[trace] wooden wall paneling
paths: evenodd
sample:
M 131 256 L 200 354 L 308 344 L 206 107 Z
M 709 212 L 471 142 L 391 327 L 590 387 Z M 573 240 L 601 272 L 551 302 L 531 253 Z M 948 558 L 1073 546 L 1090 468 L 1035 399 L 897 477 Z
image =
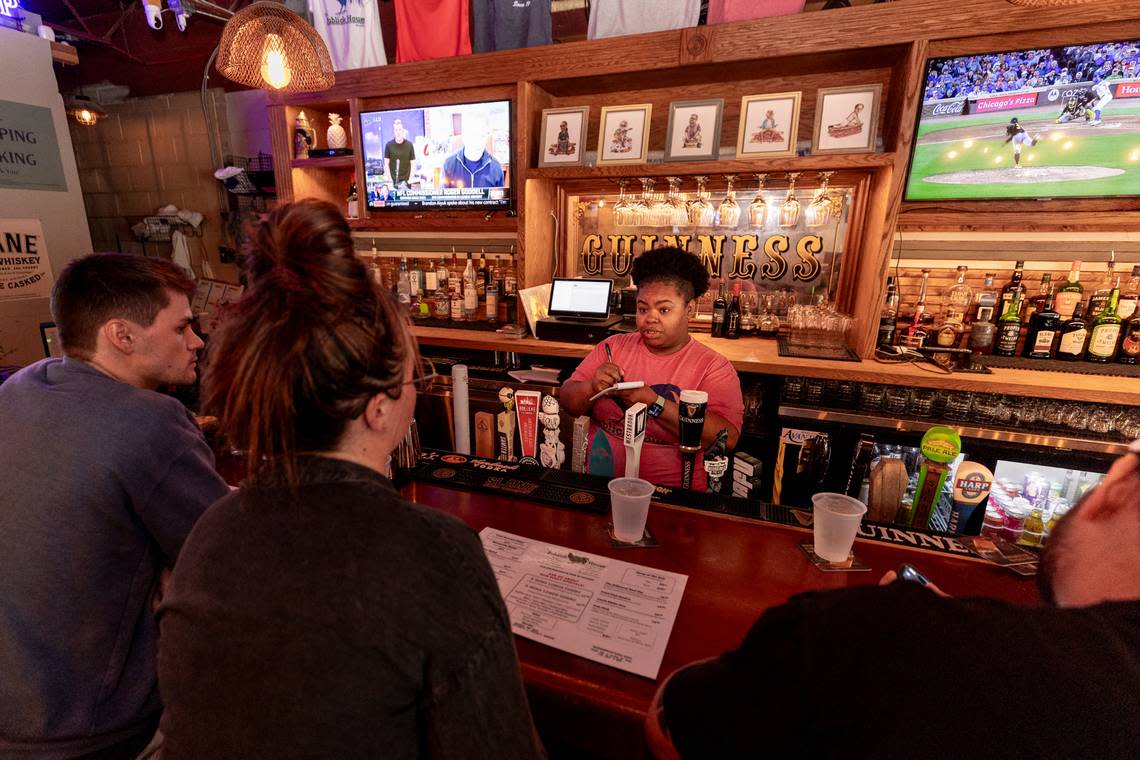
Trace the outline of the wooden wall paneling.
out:
M 476 87 L 458 87 L 450 83 L 446 86 L 421 92 L 394 94 L 387 92 L 386 88 L 377 88 L 386 94 L 380 95 L 371 94 L 360 98 L 360 109 L 365 111 L 466 103 L 489 100 L 516 100 L 518 96 L 518 83 L 513 81 L 510 83 Z
M 288 202 L 292 200 L 294 194 L 291 169 L 292 149 L 291 129 L 287 125 L 286 107 L 282 104 L 275 104 L 267 107 L 267 115 L 270 136 L 275 178 L 276 196 L 278 202 Z
M 859 252 L 865 248 L 863 241 L 870 201 L 872 181 L 871 175 L 864 175 L 860 181 L 854 184 L 852 197 L 853 201 L 848 211 L 847 228 L 849 232 L 844 243 L 844 257 L 835 291 L 835 300 L 841 309 L 853 315 L 857 315 L 856 296 L 859 285 L 858 278 L 858 265 Z M 856 318 L 865 321 L 870 317 Z M 857 325 L 856 330 L 858 334 L 860 329 Z
M 884 128 L 884 135 L 892 140 L 894 162 L 892 166 L 876 174 L 872 186 L 871 201 L 865 226 L 866 240 L 858 260 L 858 287 L 853 312 L 857 318 L 858 340 L 853 347 L 864 357 L 872 356 L 877 334 L 877 314 L 884 295 L 886 271 L 894 244 L 895 226 L 901 204 L 913 132 L 910 128 L 918 109 L 927 49 L 926 41 L 918 41 L 912 44 L 906 56 L 897 61 L 891 77 L 896 83 L 894 102 L 884 113 L 892 122 Z
M 551 106 L 552 100 L 546 91 L 532 83 L 523 81 L 518 83 L 515 98 L 514 126 L 515 130 L 515 160 L 519 166 L 516 175 L 516 209 L 518 214 L 519 244 L 520 287 L 529 287 L 550 279 L 553 275 L 553 263 L 547 264 L 546 259 L 558 256 L 558 243 L 553 234 L 551 212 L 558 213 L 553 201 L 554 186 L 549 180 L 530 180 L 530 172 L 536 163 L 537 147 L 541 132 L 541 111 Z
M 367 206 L 367 188 L 364 167 L 363 134 L 361 134 L 359 117 L 360 111 L 360 99 L 354 97 L 349 99 L 349 107 L 351 126 L 349 134 L 350 146 L 353 150 L 353 161 L 358 190 L 358 218 L 362 220 L 370 220 L 371 214 Z
M 1081 210 L 1086 201 L 1021 202 L 988 202 L 903 204 L 899 218 L 898 228 L 907 231 L 1042 231 L 1055 232 L 1130 231 L 1140 230 L 1140 199 L 1118 199 L 1098 202 L 1098 210 Z M 1013 203 L 1018 203 L 1019 210 L 1008 210 Z
M 550 281 L 556 273 L 559 261 L 563 258 L 555 232 L 555 215 L 561 207 L 559 203 L 559 190 L 552 180 L 531 178 L 526 181 L 527 205 L 528 209 L 524 224 L 520 226 L 521 234 L 521 245 L 525 246 L 523 259 L 524 271 L 520 287 L 529 287 Z M 565 215 L 559 215 L 559 227 L 563 230 L 568 223 Z

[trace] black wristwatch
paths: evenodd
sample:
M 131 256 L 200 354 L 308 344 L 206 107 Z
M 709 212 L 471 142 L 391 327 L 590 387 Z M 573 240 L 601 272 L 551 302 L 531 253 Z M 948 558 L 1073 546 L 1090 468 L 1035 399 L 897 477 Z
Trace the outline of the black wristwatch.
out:
M 660 416 L 663 411 L 665 400 L 663 396 L 658 395 L 653 404 L 648 407 L 647 411 L 648 417 L 655 418 Z

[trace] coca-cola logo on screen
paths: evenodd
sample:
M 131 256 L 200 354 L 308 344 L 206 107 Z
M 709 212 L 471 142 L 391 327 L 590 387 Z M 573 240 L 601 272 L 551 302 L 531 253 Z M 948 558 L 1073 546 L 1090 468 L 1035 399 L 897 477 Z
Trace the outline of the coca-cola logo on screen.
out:
M 933 116 L 948 115 L 960 115 L 963 109 L 963 105 L 964 101 L 959 101 L 961 100 L 947 103 L 941 103 L 934 105 L 931 112 Z

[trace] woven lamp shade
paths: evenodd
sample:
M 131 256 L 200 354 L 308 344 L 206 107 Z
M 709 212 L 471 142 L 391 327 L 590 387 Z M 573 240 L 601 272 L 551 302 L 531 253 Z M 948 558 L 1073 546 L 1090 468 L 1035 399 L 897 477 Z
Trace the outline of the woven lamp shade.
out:
M 277 2 L 256 2 L 236 13 L 225 25 L 219 45 L 217 69 L 226 78 L 248 86 L 284 92 L 309 92 L 325 90 L 333 86 L 335 79 L 333 65 L 326 45 L 317 32 L 302 18 Z

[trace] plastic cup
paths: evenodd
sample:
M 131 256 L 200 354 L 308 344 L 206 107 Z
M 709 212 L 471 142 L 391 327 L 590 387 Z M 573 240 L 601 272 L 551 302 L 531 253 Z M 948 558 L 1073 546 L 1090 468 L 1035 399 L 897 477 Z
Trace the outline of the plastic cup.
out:
M 655 489 L 654 484 L 639 478 L 622 477 L 611 480 L 608 484 L 611 497 L 612 514 L 615 538 L 626 543 L 634 543 L 640 541 L 644 534 L 650 502 Z
M 814 513 L 814 551 L 821 558 L 833 563 L 844 562 L 848 560 L 860 523 L 867 510 L 866 505 L 854 498 L 842 494 L 823 492 L 815 494 L 812 498 Z

